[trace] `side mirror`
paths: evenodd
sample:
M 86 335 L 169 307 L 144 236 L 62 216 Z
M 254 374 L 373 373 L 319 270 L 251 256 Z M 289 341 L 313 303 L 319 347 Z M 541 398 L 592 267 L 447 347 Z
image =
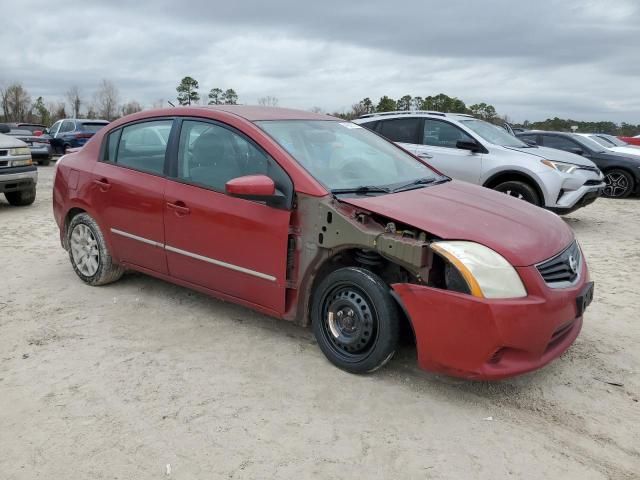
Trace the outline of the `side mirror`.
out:
M 570 152 L 578 155 L 583 155 L 584 153 L 585 152 L 581 149 L 576 147 L 577 148 L 572 148 L 571 147 Z
M 474 153 L 482 151 L 482 146 L 475 141 L 471 141 L 459 140 L 456 143 L 456 148 L 466 150 L 468 150 Z
M 228 195 L 249 199 L 265 201 L 276 195 L 276 190 L 274 181 L 266 175 L 247 175 L 229 180 L 225 185 L 225 190 Z
M 5 134 L 10 132 L 10 128 L 8 125 L 4 124 L 0 124 L 0 132 L 1 134 Z
M 531 139 L 522 139 L 521 137 L 520 141 L 521 140 L 525 143 L 532 146 L 537 146 L 537 142 L 535 140 Z

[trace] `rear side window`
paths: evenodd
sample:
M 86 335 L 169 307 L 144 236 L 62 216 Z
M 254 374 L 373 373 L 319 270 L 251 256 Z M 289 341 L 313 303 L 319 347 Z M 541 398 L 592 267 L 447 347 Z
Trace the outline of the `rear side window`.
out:
M 458 141 L 474 141 L 469 135 L 459 128 L 454 125 L 447 122 L 437 120 L 425 119 L 423 137 L 422 143 L 425 145 L 449 148 L 457 148 L 456 145 Z
M 399 119 L 392 119 L 380 121 L 380 125 L 377 130 L 380 133 L 385 137 L 395 142 L 418 144 L 419 142 L 419 134 L 420 118 L 401 118 Z
M 64 133 L 73 131 L 75 127 L 74 122 L 69 120 L 66 120 L 62 122 L 62 124 L 59 133 Z
M 102 123 L 81 123 L 80 125 L 80 129 L 85 132 L 91 133 L 95 133 L 106 126 L 106 124 Z
M 130 125 L 109 134 L 104 159 L 122 166 L 149 173 L 163 175 L 164 173 L 165 158 L 168 140 L 168 133 L 165 138 L 165 132 L 170 131 L 173 120 L 158 120 Z
M 379 121 L 371 121 L 373 122 L 360 123 L 360 125 L 370 130 L 375 131 L 376 131 Z

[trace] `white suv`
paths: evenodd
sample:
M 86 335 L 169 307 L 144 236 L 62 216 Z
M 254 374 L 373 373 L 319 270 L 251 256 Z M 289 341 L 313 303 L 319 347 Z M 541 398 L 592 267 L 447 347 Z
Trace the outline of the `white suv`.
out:
M 523 142 L 501 128 L 468 115 L 421 111 L 405 111 L 364 115 L 354 122 L 370 129 L 393 141 L 450 177 L 487 187 L 522 199 L 560 214 L 568 213 L 591 203 L 600 195 L 605 185 L 603 175 L 593 162 L 578 155 L 554 149 L 539 147 Z

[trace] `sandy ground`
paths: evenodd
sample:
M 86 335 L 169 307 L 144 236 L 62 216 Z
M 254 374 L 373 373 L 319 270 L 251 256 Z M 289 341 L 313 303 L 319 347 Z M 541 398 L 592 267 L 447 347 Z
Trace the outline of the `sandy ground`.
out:
M 595 301 L 587 312 L 583 332 L 569 352 L 544 370 L 501 383 L 473 383 L 422 372 L 415 367 L 415 351 L 407 345 L 386 369 L 369 376 L 352 376 L 330 366 L 316 346 L 311 331 L 135 273 L 110 286 L 94 288 L 83 285 L 76 277 L 60 244 L 51 212 L 52 167 L 41 167 L 37 202 L 30 208 L 13 208 L 0 200 L 0 479 L 320 478 L 485 479 L 521 478 L 640 479 L 640 280 L 640 200 L 600 201 L 567 217 L 585 249 L 597 287 Z

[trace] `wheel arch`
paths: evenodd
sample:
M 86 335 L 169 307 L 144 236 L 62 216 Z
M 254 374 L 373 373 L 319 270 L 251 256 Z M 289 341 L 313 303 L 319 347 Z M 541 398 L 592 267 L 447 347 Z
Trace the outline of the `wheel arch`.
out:
M 484 182 L 482 186 L 492 189 L 501 183 L 508 181 L 521 181 L 531 186 L 535 190 L 544 206 L 547 204 L 547 199 L 538 181 L 527 173 L 517 170 L 513 170 L 511 169 L 497 172 L 493 174 Z
M 352 267 L 356 267 L 367 270 L 375 274 L 381 278 L 389 288 L 389 292 L 397 306 L 400 315 L 401 323 L 400 327 L 402 333 L 408 333 L 411 337 L 411 342 L 415 345 L 415 332 L 411 320 L 407 314 L 406 309 L 396 294 L 391 286 L 394 283 L 401 283 L 398 278 L 394 278 L 388 273 L 385 274 L 384 271 L 389 271 L 389 267 L 400 269 L 410 275 L 402 266 L 385 257 L 379 256 L 380 263 L 375 270 L 383 269 L 383 273 L 377 272 L 369 266 L 358 261 L 356 256 L 365 249 L 353 246 L 342 249 L 327 256 L 319 262 L 313 273 L 309 273 L 305 283 L 307 286 L 304 304 L 302 308 L 301 322 L 303 326 L 308 326 L 311 322 L 311 313 L 314 296 L 317 292 L 317 289 L 323 279 L 331 273 L 341 268 Z

